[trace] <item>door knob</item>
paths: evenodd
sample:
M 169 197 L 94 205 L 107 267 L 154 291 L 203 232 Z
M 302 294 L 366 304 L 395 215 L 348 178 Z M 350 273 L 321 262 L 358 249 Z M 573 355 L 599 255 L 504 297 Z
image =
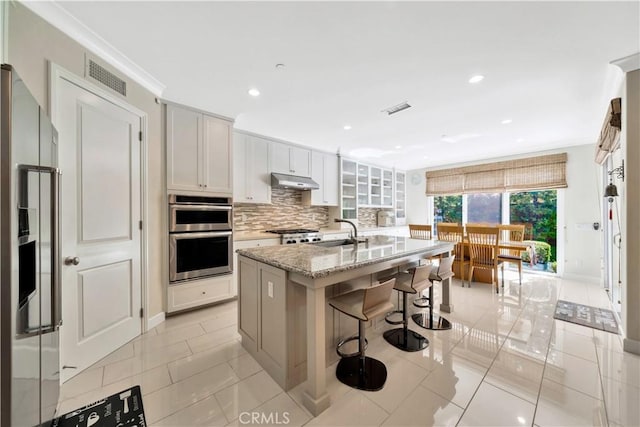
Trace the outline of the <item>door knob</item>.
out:
M 64 261 L 64 264 L 67 265 L 77 265 L 81 262 L 80 261 L 78 257 L 66 257 Z

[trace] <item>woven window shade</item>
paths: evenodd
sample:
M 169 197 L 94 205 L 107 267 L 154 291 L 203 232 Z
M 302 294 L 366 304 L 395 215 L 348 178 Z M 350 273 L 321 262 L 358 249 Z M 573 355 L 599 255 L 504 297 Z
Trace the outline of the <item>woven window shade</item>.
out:
M 603 164 L 610 153 L 615 151 L 619 147 L 620 143 L 621 119 L 621 98 L 616 98 L 611 100 L 600 134 L 596 147 L 595 158 L 596 163 Z
M 457 174 L 453 175 L 443 175 L 429 178 L 427 173 L 428 180 L 426 180 L 427 192 L 428 195 L 462 194 L 464 190 L 464 175 Z
M 478 165 L 467 167 L 430 171 L 426 173 L 426 195 L 438 195 L 487 192 L 498 192 L 566 188 L 566 169 L 567 153 L 556 154 Z

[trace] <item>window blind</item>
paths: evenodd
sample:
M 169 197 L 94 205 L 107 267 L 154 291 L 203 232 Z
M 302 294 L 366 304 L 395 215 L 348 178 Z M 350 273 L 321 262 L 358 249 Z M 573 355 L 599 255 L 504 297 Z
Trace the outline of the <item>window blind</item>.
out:
M 537 189 L 538 190 L 566 188 L 566 171 L 567 153 L 556 154 L 477 165 L 466 167 L 446 169 L 426 172 L 426 195 L 438 195 L 489 192 L 511 192 Z
M 596 163 L 603 164 L 610 153 L 615 151 L 619 147 L 620 143 L 621 119 L 621 98 L 614 98 L 610 103 L 599 137 L 596 147 L 595 158 Z

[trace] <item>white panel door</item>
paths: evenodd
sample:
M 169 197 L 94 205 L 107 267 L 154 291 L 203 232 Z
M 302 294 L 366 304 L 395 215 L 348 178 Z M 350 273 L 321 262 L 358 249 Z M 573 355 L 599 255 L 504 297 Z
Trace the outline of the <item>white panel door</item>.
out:
M 61 331 L 61 350 L 62 380 L 65 381 L 141 333 L 140 309 L 141 305 L 141 233 L 138 225 L 141 218 L 140 133 L 141 121 L 140 117 L 60 77 L 55 98 L 60 149 L 59 164 L 62 171 L 62 258 L 67 262 L 62 266 L 63 324 Z M 75 259 L 80 262 L 76 265 L 71 262 Z

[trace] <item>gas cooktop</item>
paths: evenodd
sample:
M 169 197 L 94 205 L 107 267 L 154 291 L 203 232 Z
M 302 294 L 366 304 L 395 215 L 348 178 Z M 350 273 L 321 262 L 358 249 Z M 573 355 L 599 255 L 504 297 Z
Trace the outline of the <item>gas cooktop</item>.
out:
M 266 230 L 266 232 L 278 234 L 281 236 L 281 240 L 283 244 L 291 244 L 300 243 L 317 242 L 322 240 L 322 236 L 319 232 L 319 230 L 309 229 L 275 229 L 273 230 Z
M 271 233 L 283 235 L 284 234 L 294 234 L 313 233 L 317 233 L 319 230 L 300 228 L 302 229 L 282 229 L 266 230 L 266 232 Z

